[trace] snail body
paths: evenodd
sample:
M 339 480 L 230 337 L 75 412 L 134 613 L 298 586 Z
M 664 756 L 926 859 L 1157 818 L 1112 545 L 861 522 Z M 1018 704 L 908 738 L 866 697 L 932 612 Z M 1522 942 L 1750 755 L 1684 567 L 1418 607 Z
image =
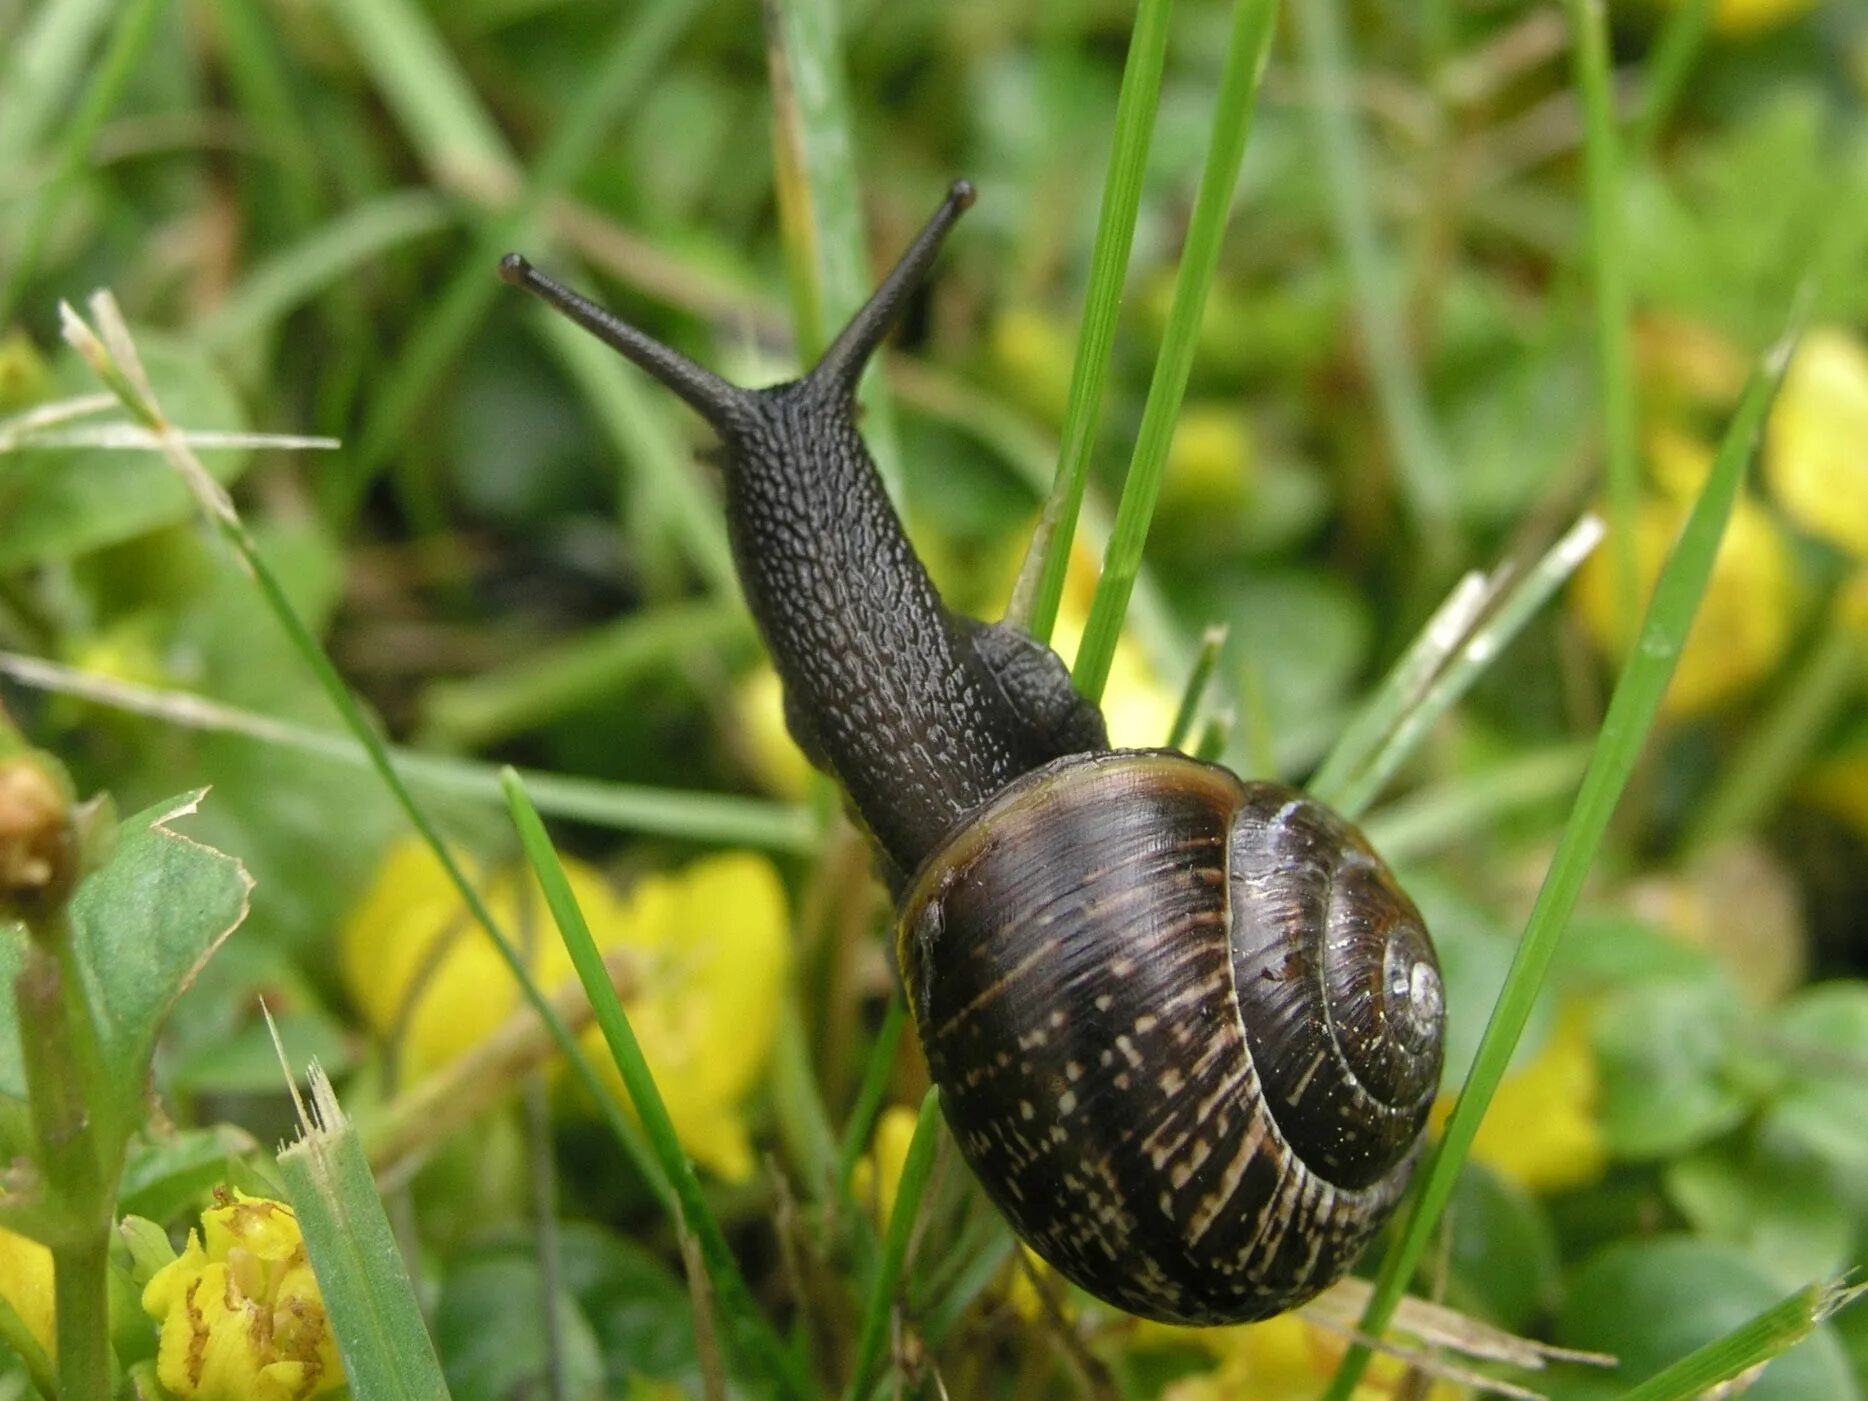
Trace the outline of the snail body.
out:
M 807 755 L 841 785 L 898 898 L 897 959 L 923 1047 L 962 1155 L 1026 1244 L 1088 1292 L 1141 1316 L 1188 1323 L 1240 1322 L 1292 1308 L 1338 1278 L 1391 1213 L 1408 1180 L 1439 1073 L 1444 1012 L 1434 951 L 1418 913 L 1358 832 L 1311 799 L 1169 751 L 1110 750 L 1100 710 L 1076 693 L 1061 659 L 1018 629 L 949 613 L 908 542 L 853 423 L 855 383 L 973 194 L 962 182 L 809 376 L 756 392 L 734 387 L 509 256 L 501 273 L 578 321 L 682 396 L 720 435 L 729 533 L 742 586 L 785 689 L 787 725 Z

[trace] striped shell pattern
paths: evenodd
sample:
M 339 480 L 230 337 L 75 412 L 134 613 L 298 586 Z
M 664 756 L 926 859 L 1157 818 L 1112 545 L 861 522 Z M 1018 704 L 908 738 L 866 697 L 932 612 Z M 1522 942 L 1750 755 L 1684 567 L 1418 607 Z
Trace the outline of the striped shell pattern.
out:
M 914 876 L 901 908 L 898 954 L 923 1045 L 959 1147 L 990 1196 L 1039 1256 L 1090 1293 L 1142 1317 L 1202 1325 L 1265 1318 L 1303 1302 L 1344 1273 L 1396 1206 L 1412 1167 L 1441 1066 L 1444 1003 L 1435 955 L 1418 912 L 1357 832 L 1318 804 L 1278 785 L 1243 782 L 1224 770 L 1166 752 L 1118 751 L 1071 756 L 1020 778 L 975 815 Z

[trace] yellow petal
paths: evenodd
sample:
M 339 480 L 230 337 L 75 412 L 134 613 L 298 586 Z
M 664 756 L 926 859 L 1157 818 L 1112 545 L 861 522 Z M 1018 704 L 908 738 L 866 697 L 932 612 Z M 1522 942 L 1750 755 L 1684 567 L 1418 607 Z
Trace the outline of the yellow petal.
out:
M 808 795 L 815 770 L 790 735 L 784 716 L 782 685 L 770 664 L 761 664 L 745 677 L 735 691 L 734 708 L 737 749 L 761 787 L 776 797 L 799 801 Z
M 1673 714 L 1701 713 L 1750 688 L 1774 669 L 1788 645 L 1794 625 L 1795 588 L 1788 547 L 1778 526 L 1757 503 L 1741 499 L 1734 509 L 1697 616 L 1663 704 Z M 1619 603 L 1613 542 L 1604 542 L 1580 569 L 1572 593 L 1572 602 L 1588 634 L 1604 654 L 1619 656 L 1638 627 L 1640 615 L 1624 616 Z M 1684 520 L 1687 503 L 1653 496 L 1642 503 L 1636 522 L 1634 550 L 1639 597 L 1643 607 Z
M 1820 327 L 1804 337 L 1790 366 L 1767 427 L 1765 465 L 1771 491 L 1787 513 L 1805 529 L 1860 558 L 1868 559 L 1868 347 L 1847 331 Z
M 156 1371 L 163 1384 L 174 1396 L 209 1401 L 302 1401 L 343 1384 L 342 1366 L 294 1215 L 286 1204 L 243 1195 L 202 1215 L 208 1243 L 192 1231 L 185 1251 L 151 1278 L 142 1295 L 143 1307 L 160 1325 Z
M 1564 1008 L 1548 1040 L 1530 1063 L 1505 1075 L 1472 1146 L 1472 1156 L 1490 1169 L 1532 1191 L 1552 1192 L 1585 1186 L 1601 1178 L 1607 1163 L 1598 1114 L 1599 1086 L 1589 1035 L 1589 1012 L 1579 1004 Z M 1436 1102 L 1430 1121 L 1437 1134 L 1451 1111 L 1454 1096 L 1444 1095 Z
M 0 1298 L 10 1306 L 28 1331 L 50 1358 L 55 1352 L 55 1318 L 52 1256 L 48 1248 L 37 1241 L 0 1229 Z

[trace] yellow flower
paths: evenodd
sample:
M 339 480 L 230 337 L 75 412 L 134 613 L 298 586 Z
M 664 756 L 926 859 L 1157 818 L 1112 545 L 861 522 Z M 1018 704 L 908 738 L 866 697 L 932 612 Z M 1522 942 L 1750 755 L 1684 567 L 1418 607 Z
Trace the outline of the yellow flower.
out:
M 1750 359 L 1733 341 L 1701 323 L 1660 317 L 1645 318 L 1636 331 L 1639 371 L 1644 387 L 1663 401 L 1691 408 L 1706 408 L 1727 415 L 1741 393 L 1749 373 Z
M 1804 338 L 1787 373 L 1767 427 L 1765 465 L 1770 488 L 1786 512 L 1803 528 L 1858 557 L 1868 560 L 1868 347 L 1846 330 L 1819 327 Z
M 1150 1328 L 1147 1335 L 1153 1339 L 1183 1341 L 1211 1352 L 1220 1361 L 1216 1370 L 1175 1382 L 1162 1393 L 1162 1401 L 1224 1401 L 1249 1396 L 1255 1401 L 1313 1401 L 1335 1370 L 1346 1347 L 1343 1340 L 1292 1312 L 1261 1323 L 1207 1330 Z M 1378 1355 L 1352 1394 L 1356 1401 L 1388 1401 L 1399 1394 L 1406 1367 L 1396 1359 Z M 1452 1401 L 1465 1392 L 1438 1381 L 1425 1393 L 1430 1401 Z
M 232 1201 L 202 1213 L 202 1233 L 191 1232 L 184 1253 L 149 1280 L 142 1297 L 143 1309 L 161 1325 L 156 1372 L 164 1387 L 176 1397 L 215 1401 L 301 1401 L 344 1384 L 342 1367 L 294 1213 L 287 1204 L 236 1192 Z
M 1504 1076 L 1472 1146 L 1472 1157 L 1504 1177 L 1533 1192 L 1553 1192 L 1585 1186 L 1599 1179 L 1607 1166 L 1598 1113 L 1599 1085 L 1591 1043 L 1588 1009 L 1577 1003 L 1563 1008 L 1548 1040 L 1530 1062 Z M 1435 1103 L 1430 1122 L 1437 1134 L 1452 1109 L 1454 1096 L 1445 1094 Z
M 1813 803 L 1849 825 L 1864 842 L 1868 842 L 1868 743 L 1858 742 L 1827 758 L 1817 765 L 1803 784 L 1803 790 Z
M 885 1227 L 894 1206 L 901 1176 L 918 1117 L 915 1110 L 899 1105 L 890 1105 L 879 1114 L 872 1136 L 871 1151 L 858 1162 L 852 1185 L 856 1200 L 870 1204 L 878 1228 Z
M 1238 514 L 1247 508 L 1256 453 L 1248 417 L 1234 405 L 1221 403 L 1187 405 L 1176 424 L 1161 484 L 1160 512 L 1165 514 L 1202 512 Z
M 1053 424 L 1061 422 L 1066 408 L 1075 355 L 1071 331 L 1053 317 L 1035 307 L 1010 307 L 995 320 L 989 333 L 988 352 L 997 370 L 998 386 L 1025 406 Z
M 1713 26 L 1716 32 L 1729 37 L 1740 38 L 1754 36 L 1786 24 L 1800 17 L 1814 7 L 1816 0 L 1717 0 L 1713 15 Z M 1682 5 L 1686 0 L 1669 0 L 1672 5 Z
M 790 952 L 785 897 L 776 869 L 763 857 L 747 853 L 726 853 L 698 860 L 679 872 L 647 876 L 620 897 L 593 867 L 567 859 L 566 874 L 601 951 L 635 954 L 640 970 L 628 1006 L 631 1020 L 687 1152 L 715 1173 L 737 1181 L 752 1173 L 751 1148 L 738 1103 L 759 1078 L 768 1058 Z M 401 1034 L 403 1063 L 413 1076 L 442 1066 L 482 1041 L 520 1005 L 510 974 L 425 846 L 411 839 L 393 848 L 343 930 L 343 978 L 367 1021 L 382 1034 Z M 575 976 L 534 882 L 509 871 L 481 880 L 470 867 L 490 911 L 510 937 L 533 931 L 529 968 L 548 991 Z M 583 1042 L 620 1099 L 624 1093 L 600 1034 L 593 1027 Z
M 797 801 L 807 796 L 815 769 L 791 736 L 785 720 L 781 681 L 769 663 L 762 663 L 742 680 L 735 693 L 736 729 L 741 755 L 762 787 L 774 796 Z
M 0 1300 L 9 1306 L 49 1359 L 55 1352 L 55 1327 L 53 1265 L 50 1250 L 37 1241 L 0 1229 Z
M 1699 714 L 1744 691 L 1772 671 L 1786 649 L 1793 627 L 1794 590 L 1790 554 L 1781 530 L 1766 511 L 1750 500 L 1741 499 L 1734 509 L 1697 616 L 1663 704 L 1671 714 Z M 1571 597 L 1586 631 L 1604 654 L 1620 654 L 1639 625 L 1639 616 L 1623 617 L 1618 598 L 1613 542 L 1605 541 L 1579 571 Z M 1685 501 L 1652 496 L 1642 503 L 1635 524 L 1634 553 L 1639 596 L 1644 605 L 1688 510 Z

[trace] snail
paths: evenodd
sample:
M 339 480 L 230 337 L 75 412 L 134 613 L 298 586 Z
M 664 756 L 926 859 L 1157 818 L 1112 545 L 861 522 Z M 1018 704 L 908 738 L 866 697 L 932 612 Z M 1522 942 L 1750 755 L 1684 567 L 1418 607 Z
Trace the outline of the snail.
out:
M 1141 1317 L 1214 1325 L 1267 1317 L 1300 1304 L 1343 1274 L 1394 1209 L 1412 1170 L 1441 1067 L 1444 1011 L 1435 953 L 1418 911 L 1354 827 L 1305 795 L 1169 751 L 1110 749 L 1101 711 L 1077 693 L 1058 655 L 1014 626 L 950 614 L 910 546 L 855 426 L 856 382 L 974 194 L 960 181 L 865 305 L 805 378 L 754 391 L 732 385 L 508 254 L 500 272 L 605 341 L 685 400 L 719 435 L 729 536 L 745 595 L 782 681 L 788 727 L 807 755 L 840 784 L 897 897 L 896 948 L 904 988 L 955 1142 L 990 1197 L 1036 1254 L 1092 1295 Z

